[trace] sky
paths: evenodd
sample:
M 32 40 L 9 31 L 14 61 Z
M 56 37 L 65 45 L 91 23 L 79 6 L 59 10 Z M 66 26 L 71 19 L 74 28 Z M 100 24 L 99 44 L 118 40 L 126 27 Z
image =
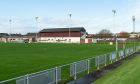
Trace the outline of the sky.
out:
M 112 32 L 115 33 L 123 31 L 130 32 L 134 31 L 133 30 L 132 23 L 132 16 L 136 16 L 136 27 L 135 31 L 140 33 L 140 0 L 0 0 L 0 32 L 9 33 L 19 33 L 24 34 L 28 32 L 37 32 L 43 29 L 49 28 L 78 27 L 84 27 L 88 33 L 93 34 L 97 34 L 100 30 L 104 29 L 108 29 Z M 112 10 L 116 10 L 116 14 L 114 18 Z M 38 17 L 38 23 L 36 23 L 35 17 Z M 69 18 L 69 14 L 73 14 L 72 15 L 71 19 Z M 11 19 L 12 20 L 11 24 L 11 26 L 9 20 Z

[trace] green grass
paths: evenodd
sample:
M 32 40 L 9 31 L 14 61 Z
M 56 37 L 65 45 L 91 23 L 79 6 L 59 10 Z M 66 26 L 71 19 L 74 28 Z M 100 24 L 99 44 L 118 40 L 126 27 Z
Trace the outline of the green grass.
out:
M 139 66 L 140 60 L 140 56 L 135 57 L 134 59 L 130 60 L 116 69 L 108 73 L 104 76 L 99 79 L 92 84 L 140 84 L 140 79 L 139 81 L 140 77 L 140 64 Z
M 0 80 L 3 80 L 19 76 L 35 72 L 43 70 L 57 66 L 73 62 L 84 59 L 92 57 L 106 53 L 113 51 L 115 51 L 115 46 L 113 46 L 105 44 L 27 44 L 9 43 L 0 43 Z

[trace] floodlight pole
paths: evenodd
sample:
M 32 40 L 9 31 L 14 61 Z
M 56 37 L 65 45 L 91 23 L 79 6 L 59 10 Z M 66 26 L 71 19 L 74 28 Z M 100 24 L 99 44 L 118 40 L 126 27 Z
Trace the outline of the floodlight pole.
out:
M 132 15 L 133 27 L 133 32 L 135 35 L 135 20 L 136 20 L 134 15 L 133 17 Z M 134 51 L 136 49 L 135 46 L 135 37 L 134 40 Z
M 37 32 L 36 30 L 36 37 L 35 35 L 36 41 L 37 43 L 38 35 L 38 18 L 40 17 L 35 17 L 36 23 L 36 28 Z
M 12 30 L 11 32 L 12 28 L 12 21 L 13 20 L 9 19 L 10 27 L 9 38 L 10 36 L 10 41 L 11 43 L 11 38 L 12 38 L 11 34 Z
M 118 51 L 118 46 L 117 35 L 117 31 L 115 35 L 114 33 L 116 44 L 116 55 Z M 114 21 L 113 26 L 114 24 L 114 30 L 115 28 L 115 22 L 116 10 L 112 10 L 113 14 Z
M 70 30 L 71 32 L 70 27 L 70 26 L 72 14 L 69 14 L 69 19 L 70 17 L 69 24 L 69 43 L 71 40 L 70 41 L 71 34 Z
M 135 20 L 136 20 L 134 15 L 133 17 L 132 15 L 133 27 L 133 32 L 135 32 Z
M 70 31 L 70 25 L 72 14 L 69 14 L 70 21 L 69 24 L 69 39 L 71 36 L 71 31 L 70 33 L 71 29 Z

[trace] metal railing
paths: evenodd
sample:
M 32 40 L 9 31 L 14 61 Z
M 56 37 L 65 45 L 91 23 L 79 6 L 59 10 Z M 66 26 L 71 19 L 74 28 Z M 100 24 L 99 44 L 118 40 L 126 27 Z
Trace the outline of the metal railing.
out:
M 94 72 L 95 70 L 99 70 L 99 69 L 104 67 L 108 65 L 109 64 L 111 64 L 124 58 L 134 53 L 139 50 L 140 50 L 140 46 L 136 46 L 134 50 L 134 47 L 123 49 L 125 50 L 121 50 L 116 53 L 116 51 L 114 52 L 108 53 L 91 58 L 90 58 L 83 60 L 68 64 L 60 66 L 53 68 L 38 72 L 18 77 L 3 81 L 0 81 L 0 84 L 57 84 L 57 83 L 62 81 L 64 80 L 71 79 L 69 78 L 76 80 L 77 78 L 83 76 L 80 74 L 86 74 L 84 75 L 91 73 L 89 72 Z

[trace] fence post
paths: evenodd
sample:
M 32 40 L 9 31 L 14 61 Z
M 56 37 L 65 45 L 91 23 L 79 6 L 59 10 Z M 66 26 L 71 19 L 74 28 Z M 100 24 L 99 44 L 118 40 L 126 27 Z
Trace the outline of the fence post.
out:
M 124 58 L 124 51 L 122 50 L 118 52 L 120 53 L 119 54 L 120 60 Z
M 120 59 L 119 60 L 123 59 L 122 58 L 121 54 L 122 56 L 122 51 L 120 51 L 119 50 L 118 55 Z
M 77 72 L 76 67 L 76 63 L 74 63 L 74 80 L 76 80 L 77 79 L 76 74 L 76 70 Z
M 27 73 L 26 78 L 26 84 L 29 84 L 29 75 Z
M 126 56 L 128 56 L 128 49 L 125 51 L 127 51 Z
M 105 53 L 104 57 L 105 55 L 105 67 L 107 64 L 107 59 L 106 61 L 107 55 Z
M 129 55 L 131 55 L 131 47 L 129 50 Z
M 126 58 L 128 54 L 128 47 L 125 52 L 126 52 Z
M 110 53 L 111 65 L 112 63 L 112 54 Z
M 123 58 L 125 58 L 125 51 L 123 51 Z
M 90 71 L 90 60 L 87 60 L 88 67 L 87 65 L 88 71 L 88 75 Z
M 58 79 L 57 81 L 58 77 L 57 75 L 58 71 L 58 68 L 56 66 L 55 71 L 55 83 L 57 84 L 57 83 Z
M 117 60 L 118 56 L 118 52 L 116 50 L 116 61 L 118 61 L 118 58 Z
M 97 69 L 98 71 L 100 67 L 99 66 L 99 55 L 97 58 Z

